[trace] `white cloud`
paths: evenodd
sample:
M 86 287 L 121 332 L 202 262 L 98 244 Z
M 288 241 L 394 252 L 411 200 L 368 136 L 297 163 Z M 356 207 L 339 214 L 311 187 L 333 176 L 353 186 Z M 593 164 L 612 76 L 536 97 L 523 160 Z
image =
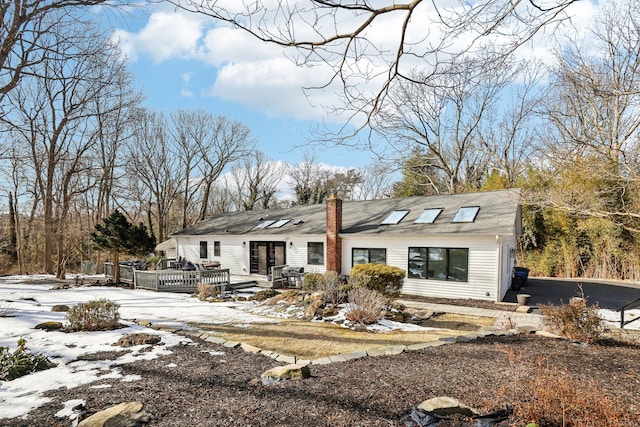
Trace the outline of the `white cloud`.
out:
M 290 117 L 300 119 L 332 120 L 323 108 L 313 106 L 333 106 L 341 104 L 336 91 L 337 87 L 305 93 L 302 87 L 321 86 L 331 80 L 332 71 L 327 64 L 316 64 L 312 67 L 299 67 L 286 57 L 281 47 L 259 41 L 245 32 L 222 24 L 203 15 L 190 14 L 163 8 L 152 13 L 144 26 L 136 32 L 117 30 L 113 36 L 130 59 L 142 61 L 145 56 L 157 64 L 176 59 L 190 61 L 189 67 L 198 73 L 199 82 L 195 81 L 193 72 L 181 74 L 182 96 L 210 96 L 238 103 L 263 112 L 273 117 Z M 432 4 L 426 4 L 415 11 L 409 27 L 408 39 L 416 49 L 431 40 L 437 43 L 444 34 L 433 21 L 434 13 Z M 383 52 L 392 53 L 399 37 L 400 15 L 391 15 L 368 31 L 368 39 Z M 357 63 L 352 63 L 354 83 L 359 91 L 376 90 L 375 81 L 367 81 L 364 73 L 379 73 L 377 78 L 384 78 L 386 65 L 381 58 L 364 55 Z M 551 35 L 541 31 L 530 44 L 520 49 L 517 54 L 523 58 L 536 57 L 547 63 L 552 60 L 549 50 Z M 568 9 L 581 35 L 587 34 L 599 7 L 590 2 L 580 3 Z M 464 32 L 454 39 L 446 41 L 451 49 L 463 48 L 476 36 Z M 400 65 L 404 71 L 426 65 L 422 59 L 407 56 Z M 353 17 L 340 15 L 339 25 L 341 30 L 353 23 Z M 310 27 L 298 33 L 312 36 Z M 370 47 L 361 46 L 370 53 L 377 52 Z M 318 26 L 331 24 L 334 22 L 319 22 Z M 241 7 L 233 1 L 229 7 Z
M 172 58 L 191 58 L 196 55 L 198 44 L 203 35 L 202 20 L 197 16 L 159 11 L 151 14 L 146 25 L 137 32 L 129 32 L 122 30 L 115 31 L 113 36 L 114 40 L 118 40 L 122 51 L 131 59 L 138 59 L 144 54 L 149 55 L 156 64 Z
M 229 63 L 222 66 L 219 71 L 215 82 L 208 94 L 228 100 L 242 103 L 263 111 L 272 116 L 289 117 L 300 119 L 320 118 L 326 115 L 322 108 L 315 108 L 305 96 L 302 87 L 308 85 L 321 84 L 328 75 L 317 68 L 302 68 L 297 66 L 284 57 L 261 60 Z M 319 96 L 331 96 L 317 91 L 311 101 L 322 103 Z
M 193 77 L 194 77 L 195 73 L 191 72 L 185 72 L 181 74 L 182 79 L 185 84 L 189 84 Z

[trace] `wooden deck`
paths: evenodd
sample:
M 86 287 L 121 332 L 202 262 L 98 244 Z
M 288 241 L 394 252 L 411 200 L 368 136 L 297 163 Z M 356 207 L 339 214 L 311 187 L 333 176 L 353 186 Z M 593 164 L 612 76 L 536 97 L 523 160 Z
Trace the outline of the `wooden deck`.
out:
M 206 283 L 218 287 L 223 290 L 230 285 L 230 274 L 229 269 L 215 269 L 190 271 L 169 269 L 157 270 L 134 270 L 131 266 L 120 266 L 121 282 L 133 284 L 134 288 L 139 289 L 144 289 L 156 291 L 194 293 L 198 292 L 197 288 L 199 283 Z M 108 278 L 113 278 L 113 263 L 105 263 L 105 276 Z

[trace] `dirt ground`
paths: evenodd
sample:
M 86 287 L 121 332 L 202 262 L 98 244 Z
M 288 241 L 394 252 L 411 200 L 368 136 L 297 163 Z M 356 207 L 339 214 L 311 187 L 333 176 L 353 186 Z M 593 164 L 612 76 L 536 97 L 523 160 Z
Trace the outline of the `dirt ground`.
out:
M 640 424 L 640 346 L 617 343 L 590 346 L 528 334 L 509 337 L 492 337 L 389 356 L 369 357 L 347 362 L 310 366 L 311 379 L 286 381 L 267 386 L 261 384 L 260 375 L 267 370 L 281 364 L 268 357 L 195 339 L 191 342 L 174 348 L 172 354 L 152 361 L 142 361 L 120 366 L 123 375 L 139 375 L 141 380 L 130 382 L 108 379 L 80 387 L 47 393 L 51 403 L 30 413 L 26 419 L 0 420 L 2 426 L 70 426 L 71 421 L 54 416 L 68 399 L 84 399 L 86 403 L 80 414 L 81 419 L 108 407 L 124 402 L 141 402 L 152 418 L 148 426 L 401 426 L 403 416 L 414 406 L 437 395 L 453 397 L 486 413 L 509 404 L 497 392 L 502 385 L 513 383 L 518 369 L 510 366 L 507 354 L 510 348 L 519 360 L 534 361 L 541 355 L 550 363 L 578 378 L 587 379 L 592 388 L 632 413 L 632 425 Z M 526 425 L 526 421 L 512 416 L 498 426 Z M 471 425 L 457 419 L 443 422 L 440 426 Z M 90 356 L 97 359 L 115 357 L 106 353 Z

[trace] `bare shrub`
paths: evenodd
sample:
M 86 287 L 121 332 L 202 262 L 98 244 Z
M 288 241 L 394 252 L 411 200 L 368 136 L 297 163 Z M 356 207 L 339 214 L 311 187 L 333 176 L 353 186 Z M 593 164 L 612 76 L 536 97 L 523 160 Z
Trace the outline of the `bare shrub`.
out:
M 350 290 L 348 297 L 348 301 L 345 316 L 347 320 L 364 325 L 375 323 L 382 318 L 383 309 L 386 303 L 386 299 L 381 294 L 376 291 L 361 287 Z
M 10 302 L 6 301 L 2 300 L 4 301 L 0 301 L 0 317 L 10 317 L 14 316 L 15 312 L 15 310 Z
M 509 330 L 517 328 L 517 325 L 512 316 L 505 316 L 507 317 L 498 318 L 496 321 L 495 325 L 498 329 L 499 330 Z
M 66 316 L 70 329 L 77 331 L 93 331 L 110 330 L 118 327 L 119 315 L 119 305 L 115 302 L 105 299 L 101 299 L 77 304 L 71 307 Z
M 605 330 L 603 321 L 598 315 L 598 304 L 588 306 L 587 301 L 581 288 L 582 297 L 573 299 L 567 304 L 563 304 L 559 306 L 547 305 L 540 305 L 539 307 L 543 316 L 542 320 L 543 324 L 553 332 L 569 339 L 587 343 L 595 343 L 600 339 Z
M 591 383 L 585 378 L 576 378 L 567 371 L 550 364 L 541 356 L 534 360 L 530 360 L 513 349 L 505 346 L 499 346 L 500 350 L 507 354 L 512 375 L 496 389 L 497 399 L 513 407 L 513 415 L 525 423 L 535 423 L 539 426 L 588 427 L 597 427 L 632 426 L 632 417 L 627 407 L 621 402 L 602 394 L 598 387 Z
M 333 271 L 329 271 L 323 274 L 321 279 L 316 286 L 316 290 L 321 293 L 324 302 L 331 303 L 334 307 L 342 303 L 346 296 L 345 292 L 342 288 L 338 274 Z
M 214 286 L 210 284 L 202 282 L 199 282 L 197 286 L 198 294 L 197 293 L 198 298 L 200 301 L 204 301 L 210 298 L 215 296 L 217 292 Z

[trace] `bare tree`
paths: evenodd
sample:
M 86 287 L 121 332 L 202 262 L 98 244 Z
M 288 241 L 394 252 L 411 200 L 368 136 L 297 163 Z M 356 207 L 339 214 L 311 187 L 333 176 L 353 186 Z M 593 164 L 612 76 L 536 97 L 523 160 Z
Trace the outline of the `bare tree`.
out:
M 237 196 L 236 206 L 240 209 L 245 210 L 253 210 L 257 208 L 266 209 L 272 206 L 275 202 L 274 197 L 283 178 L 287 168 L 269 158 L 264 152 L 258 150 L 240 160 L 238 164 L 232 167 L 231 171 L 234 187 L 234 191 Z
M 124 172 L 124 164 L 126 160 L 124 153 L 125 143 L 131 139 L 135 124 L 136 110 L 144 98 L 142 93 L 132 89 L 131 75 L 124 68 L 114 78 L 109 90 L 97 95 L 93 101 L 95 111 L 99 113 L 96 117 L 96 144 L 93 152 L 95 169 L 94 178 L 97 182 L 96 191 L 87 194 L 96 197 L 92 204 L 87 200 L 87 209 L 93 212 L 92 223 L 88 225 L 91 230 L 96 224 L 115 210 L 118 196 L 114 193 Z
M 171 213 L 179 197 L 182 186 L 182 171 L 180 165 L 180 158 L 174 154 L 174 148 L 170 142 L 167 124 L 167 119 L 164 114 L 140 109 L 137 116 L 137 124 L 133 137 L 129 142 L 126 156 L 128 160 L 126 167 L 130 181 L 131 196 L 135 203 L 141 206 L 151 205 L 156 222 L 159 242 L 165 240 L 172 230 L 170 219 Z
M 361 200 L 374 200 L 392 197 L 393 168 L 386 164 L 381 162 L 376 162 L 360 170 L 362 177 L 362 181 L 354 195 L 354 199 Z
M 114 81 L 120 78 L 124 72 L 123 62 L 118 53 L 102 35 L 92 30 L 90 26 L 77 21 L 74 27 L 56 30 L 40 36 L 41 42 L 57 46 L 64 53 L 49 52 L 45 60 L 39 63 L 33 76 L 21 77 L 19 85 L 9 92 L 6 98 L 13 108 L 13 113 L 3 115 L 1 119 L 17 138 L 14 143 L 23 144 L 28 148 L 36 186 L 43 203 L 44 233 L 44 270 L 53 274 L 53 251 L 57 250 L 57 261 L 56 276 L 63 277 L 65 270 L 69 244 L 65 240 L 71 205 L 76 198 L 94 186 L 95 181 L 83 179 L 93 171 L 91 152 L 97 140 L 95 117 L 120 107 L 116 104 L 102 103 L 103 109 L 96 111 L 94 101 L 97 97 L 105 98 L 113 94 Z
M 200 171 L 202 178 L 202 198 L 199 219 L 203 220 L 207 217 L 209 206 L 209 198 L 215 182 L 227 166 L 251 152 L 255 146 L 255 140 L 251 134 L 251 130 L 242 123 L 222 116 L 215 116 L 207 115 L 203 125 L 202 131 L 207 133 L 203 136 L 200 151 L 201 160 L 200 165 Z
M 111 4 L 109 0 L 8 0 L 0 3 L 0 15 L 2 19 L 0 26 L 0 103 L 8 92 L 17 86 L 23 75 L 38 75 L 41 63 L 50 60 L 52 55 L 58 57 L 62 55 L 73 55 L 61 37 L 47 37 L 65 30 L 60 30 L 76 24 L 77 20 L 73 15 L 76 10 L 93 6 Z
M 303 160 L 296 166 L 291 168 L 289 173 L 290 185 L 296 197 L 294 204 L 302 205 L 322 203 L 330 193 L 331 189 L 328 187 L 329 171 L 316 162 L 316 157 L 312 154 L 307 153 L 303 156 Z
M 605 8 L 593 33 L 595 39 L 586 48 L 574 42 L 558 54 L 558 64 L 554 71 L 549 93 L 553 94 L 544 105 L 543 114 L 551 123 L 549 136 L 556 142 L 545 146 L 548 164 L 552 166 L 558 181 L 565 182 L 558 191 L 540 196 L 539 202 L 573 213 L 606 219 L 629 229 L 640 230 L 640 217 L 636 200 L 638 184 L 640 180 L 640 149 L 638 142 L 640 135 L 640 16 L 640 0 L 614 2 Z
M 541 92 L 540 67 L 535 64 L 526 63 L 518 80 L 509 86 L 510 95 L 509 101 L 503 102 L 500 108 L 496 108 L 489 111 L 481 126 L 479 138 L 480 148 L 487 154 L 488 169 L 492 172 L 500 175 L 504 187 L 517 187 L 517 181 L 523 174 L 532 157 L 540 147 L 539 141 L 540 133 L 536 129 L 536 123 L 539 119 L 538 112 L 543 97 Z
M 182 206 L 181 223 L 183 229 L 189 224 L 189 211 L 194 208 L 194 199 L 202 187 L 203 181 L 201 176 L 194 176 L 193 173 L 201 158 L 201 150 L 210 137 L 210 116 L 201 110 L 197 111 L 179 110 L 171 114 L 171 125 L 169 129 L 169 134 L 172 140 L 172 146 L 181 163 L 180 168 L 180 173 L 182 188 L 181 192 L 182 196 L 181 204 Z
M 478 65 L 470 59 L 452 67 L 438 78 L 438 88 L 431 88 L 411 82 L 400 83 L 389 96 L 385 108 L 378 113 L 372 126 L 376 131 L 391 141 L 396 156 L 405 161 L 411 159 L 417 161 L 415 165 L 430 173 L 435 170 L 437 177 L 424 177 L 432 182 L 444 182 L 446 192 L 454 193 L 479 187 L 486 171 L 487 155 L 480 145 L 481 127 L 503 90 L 516 76 L 517 68 L 500 68 L 495 66 L 478 73 Z M 434 186 L 434 190 L 439 191 L 438 186 Z M 420 76 L 416 75 L 414 79 L 419 80 Z M 419 172 L 420 168 L 413 168 Z
M 279 0 L 275 2 L 264 0 L 240 0 L 236 2 L 191 0 L 168 0 L 186 10 L 205 15 L 248 33 L 259 40 L 283 47 L 298 65 L 313 66 L 327 66 L 333 71 L 322 88 L 334 89 L 334 84 L 341 87 L 343 104 L 335 107 L 337 112 L 350 111 L 357 127 L 362 124 L 361 113 L 369 119 L 382 107 L 389 90 L 397 80 L 437 87 L 440 73 L 461 60 L 482 52 L 485 64 L 495 64 L 508 56 L 524 43 L 532 39 L 541 29 L 560 22 L 566 18 L 565 11 L 575 0 L 559 0 L 551 2 L 495 0 L 439 2 L 416 0 L 399 1 L 385 0 L 376 2 L 331 0 Z M 413 73 L 418 69 L 422 78 L 416 79 Z

